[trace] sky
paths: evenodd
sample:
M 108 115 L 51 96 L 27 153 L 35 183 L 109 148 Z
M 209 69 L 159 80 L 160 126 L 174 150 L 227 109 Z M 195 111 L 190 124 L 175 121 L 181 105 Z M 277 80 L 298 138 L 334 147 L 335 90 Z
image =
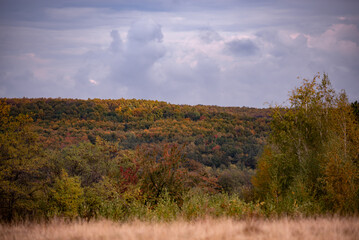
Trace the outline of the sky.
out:
M 47 97 L 58 98 L 144 99 L 159 100 L 175 104 L 262 107 L 285 103 L 291 90 L 300 85 L 302 79 L 311 79 L 317 74 L 327 73 L 334 89 L 339 92 L 344 88 L 351 102 L 359 99 L 359 0 L 353 0 L 171 0 L 75 0 L 0 0 L 0 97 Z

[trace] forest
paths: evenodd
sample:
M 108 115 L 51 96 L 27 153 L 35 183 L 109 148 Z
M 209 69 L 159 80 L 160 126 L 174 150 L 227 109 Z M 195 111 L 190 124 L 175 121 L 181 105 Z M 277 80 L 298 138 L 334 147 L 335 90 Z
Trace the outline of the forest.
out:
M 359 102 L 349 103 L 345 92 L 336 93 L 331 86 L 328 75 L 315 75 L 312 80 L 303 80 L 302 85 L 291 92 L 287 105 L 263 108 L 174 105 L 161 101 L 128 99 L 106 100 L 97 99 L 5 98 L 0 99 L 0 217 L 2 222 L 13 222 L 25 220 L 47 220 L 55 218 L 74 219 L 106 219 L 120 221 L 137 220 L 161 220 L 168 221 L 180 218 L 190 220 L 205 217 L 229 217 L 234 218 L 284 216 L 312 216 L 320 214 L 358 215 L 359 206 Z

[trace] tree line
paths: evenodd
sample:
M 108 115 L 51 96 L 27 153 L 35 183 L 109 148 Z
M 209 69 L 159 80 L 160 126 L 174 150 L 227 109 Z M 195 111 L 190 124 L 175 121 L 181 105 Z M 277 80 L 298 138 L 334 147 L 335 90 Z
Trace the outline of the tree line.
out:
M 174 105 L 156 101 L 138 100 L 16 99 L 0 99 L 0 214 L 2 222 L 29 219 L 50 219 L 54 217 L 75 218 L 105 218 L 117 220 L 140 219 L 170 219 L 179 217 L 191 219 L 205 215 L 238 217 L 249 216 L 266 216 L 286 214 L 316 214 L 323 213 L 356 214 L 359 207 L 359 170 L 358 165 L 359 147 L 359 128 L 358 101 L 350 104 L 344 92 L 337 94 L 331 86 L 326 74 L 303 81 L 302 85 L 292 91 L 288 101 L 289 105 L 264 109 Z

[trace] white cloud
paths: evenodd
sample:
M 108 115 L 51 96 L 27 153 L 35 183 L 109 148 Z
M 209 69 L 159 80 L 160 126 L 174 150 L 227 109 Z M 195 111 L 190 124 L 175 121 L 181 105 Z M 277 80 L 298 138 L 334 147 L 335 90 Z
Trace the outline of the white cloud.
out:
M 98 85 L 98 82 L 97 81 L 93 79 L 89 79 L 89 82 L 94 85 Z
M 307 36 L 308 40 L 308 46 L 313 48 L 317 48 L 329 52 L 334 52 L 347 55 L 359 55 L 359 31 L 357 27 L 353 24 L 334 24 L 322 34 L 318 36 Z

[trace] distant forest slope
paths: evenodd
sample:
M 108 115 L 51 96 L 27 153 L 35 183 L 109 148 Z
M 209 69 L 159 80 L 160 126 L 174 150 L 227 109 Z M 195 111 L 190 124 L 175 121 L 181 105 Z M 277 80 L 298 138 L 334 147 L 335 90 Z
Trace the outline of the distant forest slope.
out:
M 187 158 L 194 160 L 212 168 L 227 167 L 232 164 L 242 167 L 255 168 L 258 155 L 265 144 L 265 140 L 269 133 L 270 109 L 261 109 L 242 107 L 231 107 L 175 105 L 164 102 L 148 100 L 125 99 L 111 100 L 89 99 L 90 100 L 41 98 L 35 99 L 23 98 L 19 99 L 1 99 L 11 106 L 10 115 L 16 116 L 21 113 L 30 115 L 34 120 L 36 131 L 46 148 L 54 149 L 61 149 L 67 146 L 86 141 L 95 144 L 99 138 L 109 142 L 118 143 L 122 149 L 133 149 L 144 144 L 151 145 L 157 144 L 174 143 L 185 145 L 184 152 Z

